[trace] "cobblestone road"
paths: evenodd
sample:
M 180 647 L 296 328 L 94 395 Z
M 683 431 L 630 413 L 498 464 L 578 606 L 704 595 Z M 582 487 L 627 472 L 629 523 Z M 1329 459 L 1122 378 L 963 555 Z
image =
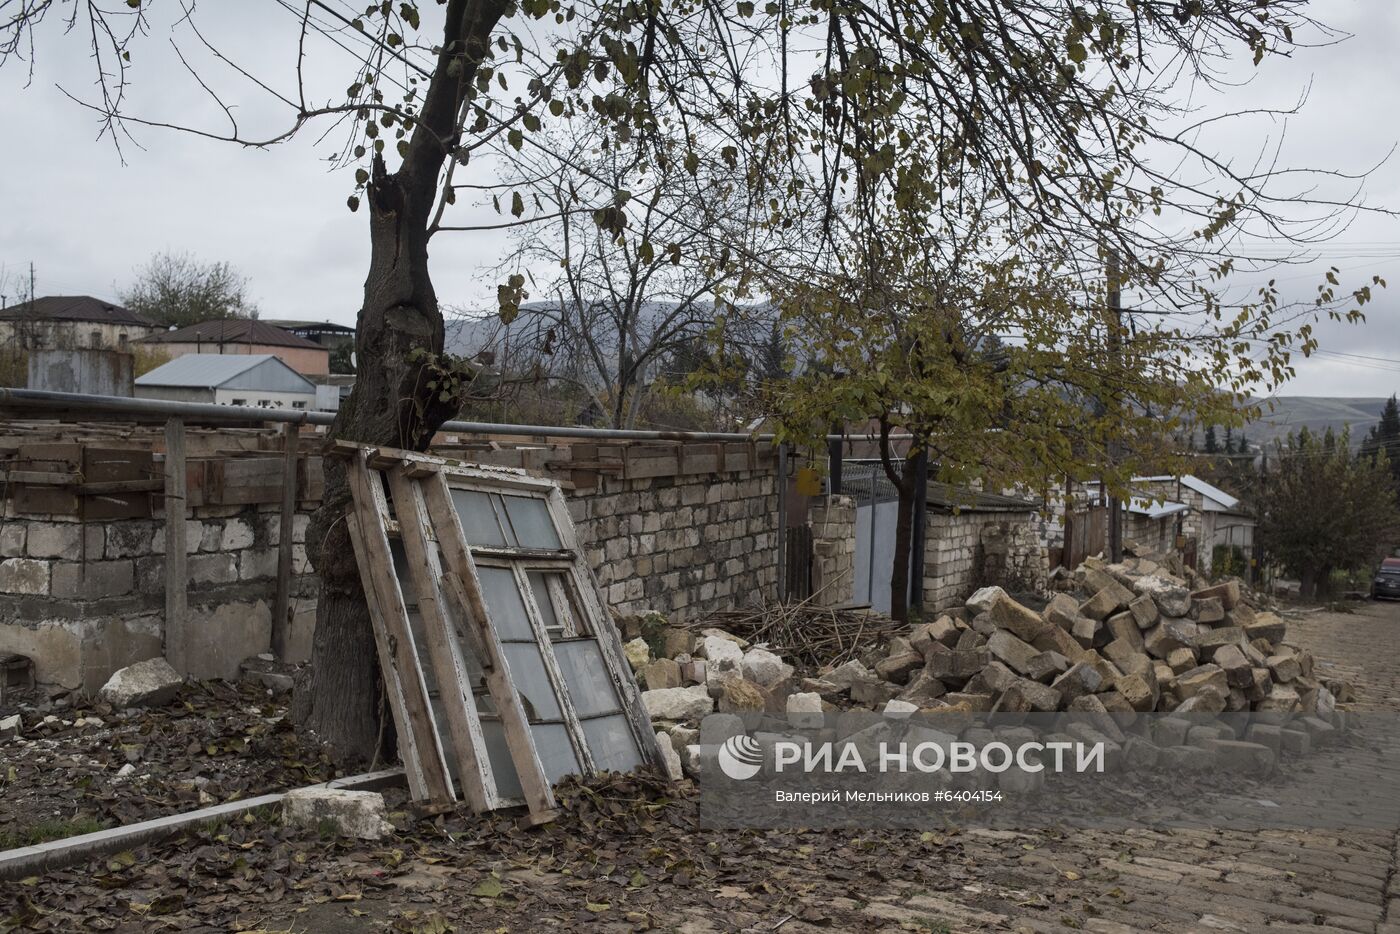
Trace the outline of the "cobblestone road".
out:
M 864 909 L 878 929 L 982 930 L 1131 932 L 1136 931 L 1208 932 L 1229 931 L 1400 934 L 1400 882 L 1397 878 L 1397 835 L 1392 832 L 1254 832 L 1192 830 L 1173 832 L 1090 832 L 1073 835 L 973 833 L 965 854 L 983 868 L 985 878 L 951 893 L 915 894 L 916 883 L 889 898 L 880 896 Z M 1289 620 L 1290 640 L 1319 656 L 1321 677 L 1347 679 L 1357 688 L 1357 710 L 1400 711 L 1400 604 L 1364 604 L 1355 614 L 1316 613 Z M 1326 787 L 1311 790 L 1325 798 Z

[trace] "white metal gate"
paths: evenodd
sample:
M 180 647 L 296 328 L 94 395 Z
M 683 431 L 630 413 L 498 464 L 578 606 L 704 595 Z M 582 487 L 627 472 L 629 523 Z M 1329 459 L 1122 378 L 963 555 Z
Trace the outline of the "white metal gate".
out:
M 856 461 L 845 461 L 842 472 L 842 493 L 856 500 L 856 542 L 853 597 L 854 605 L 868 605 L 882 614 L 891 610 L 891 592 L 890 587 L 898 509 L 898 493 L 888 479 L 881 464 Z

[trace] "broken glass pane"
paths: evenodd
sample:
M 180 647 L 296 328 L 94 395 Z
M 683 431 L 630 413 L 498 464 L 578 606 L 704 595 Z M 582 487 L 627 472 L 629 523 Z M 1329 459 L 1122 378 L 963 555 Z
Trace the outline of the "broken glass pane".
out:
M 555 642 L 553 648 L 571 700 L 579 718 L 614 712 L 620 709 L 616 691 L 599 647 L 593 639 Z
M 610 716 L 581 721 L 588 749 L 597 770 L 629 771 L 639 766 L 643 761 L 625 715 Z
M 503 499 L 506 511 L 520 547 L 559 550 L 562 546 L 545 501 L 534 497 L 504 495 Z
M 562 719 L 562 713 L 537 645 L 529 643 L 509 643 L 503 643 L 503 650 L 511 680 L 524 703 L 529 721 Z
M 528 571 L 527 575 L 535 602 L 540 611 L 544 627 L 551 636 L 556 638 L 562 633 L 563 625 L 556 613 L 546 574 L 542 571 Z
M 502 547 L 507 545 L 490 498 L 491 494 L 477 491 L 453 489 L 451 494 L 454 505 L 459 515 L 468 544 L 492 547 Z
M 478 566 L 478 573 L 483 594 L 491 620 L 500 638 L 505 641 L 534 641 L 535 635 L 528 618 L 513 572 L 510 568 Z
M 516 798 L 522 796 L 522 790 L 504 733 L 503 727 L 500 721 L 482 718 L 481 724 L 490 764 L 498 793 L 502 798 Z

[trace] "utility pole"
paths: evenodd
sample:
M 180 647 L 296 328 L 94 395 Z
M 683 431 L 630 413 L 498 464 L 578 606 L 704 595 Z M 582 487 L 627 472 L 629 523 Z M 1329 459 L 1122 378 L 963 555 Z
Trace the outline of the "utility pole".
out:
M 1109 324 L 1109 347 L 1111 356 L 1115 362 L 1121 362 L 1121 300 L 1119 256 L 1116 248 L 1110 247 L 1107 260 L 1107 299 L 1112 318 Z M 1108 501 L 1108 548 L 1110 561 L 1115 564 L 1123 560 L 1122 522 L 1122 503 L 1117 495 L 1110 495 Z M 1111 465 L 1117 452 L 1117 444 L 1110 441 L 1109 456 Z M 1115 413 L 1121 416 L 1118 403 L 1115 399 Z

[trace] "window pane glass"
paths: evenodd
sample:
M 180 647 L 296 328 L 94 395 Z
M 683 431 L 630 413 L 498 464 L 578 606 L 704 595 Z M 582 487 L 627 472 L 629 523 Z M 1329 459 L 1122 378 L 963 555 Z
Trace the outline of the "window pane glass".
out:
M 506 544 L 488 494 L 476 491 L 452 489 L 451 496 L 455 507 L 459 515 L 468 544 L 500 547 Z
M 537 645 L 524 643 L 503 643 L 503 649 L 512 682 L 525 705 L 528 718 L 532 721 L 562 719 L 562 713 L 548 676 Z
M 527 575 L 535 602 L 540 611 L 541 617 L 546 630 L 555 630 L 562 625 L 556 613 L 549 589 L 547 576 L 545 572 L 539 571 L 528 571 Z
M 629 771 L 641 765 L 641 756 L 625 716 L 618 715 L 581 721 L 588 748 L 598 771 Z
M 489 760 L 499 796 L 510 798 L 516 798 L 521 796 L 523 792 L 509 752 L 502 725 L 499 721 L 483 719 L 481 723 Z
M 579 774 L 581 770 L 566 728 L 563 724 L 535 724 L 531 728 L 537 751 L 546 777 L 551 784 L 556 783 L 566 775 Z
M 505 508 L 519 545 L 526 548 L 560 549 L 562 546 L 544 500 L 531 497 L 504 495 Z
M 535 635 L 529 623 L 524 604 L 511 569 L 498 567 L 478 566 L 478 573 L 484 597 L 491 620 L 500 638 L 505 641 L 534 641 Z
M 572 702 L 579 717 L 587 717 L 619 710 L 620 706 L 615 688 L 609 675 L 598 645 L 592 640 L 553 642 L 553 648 Z

